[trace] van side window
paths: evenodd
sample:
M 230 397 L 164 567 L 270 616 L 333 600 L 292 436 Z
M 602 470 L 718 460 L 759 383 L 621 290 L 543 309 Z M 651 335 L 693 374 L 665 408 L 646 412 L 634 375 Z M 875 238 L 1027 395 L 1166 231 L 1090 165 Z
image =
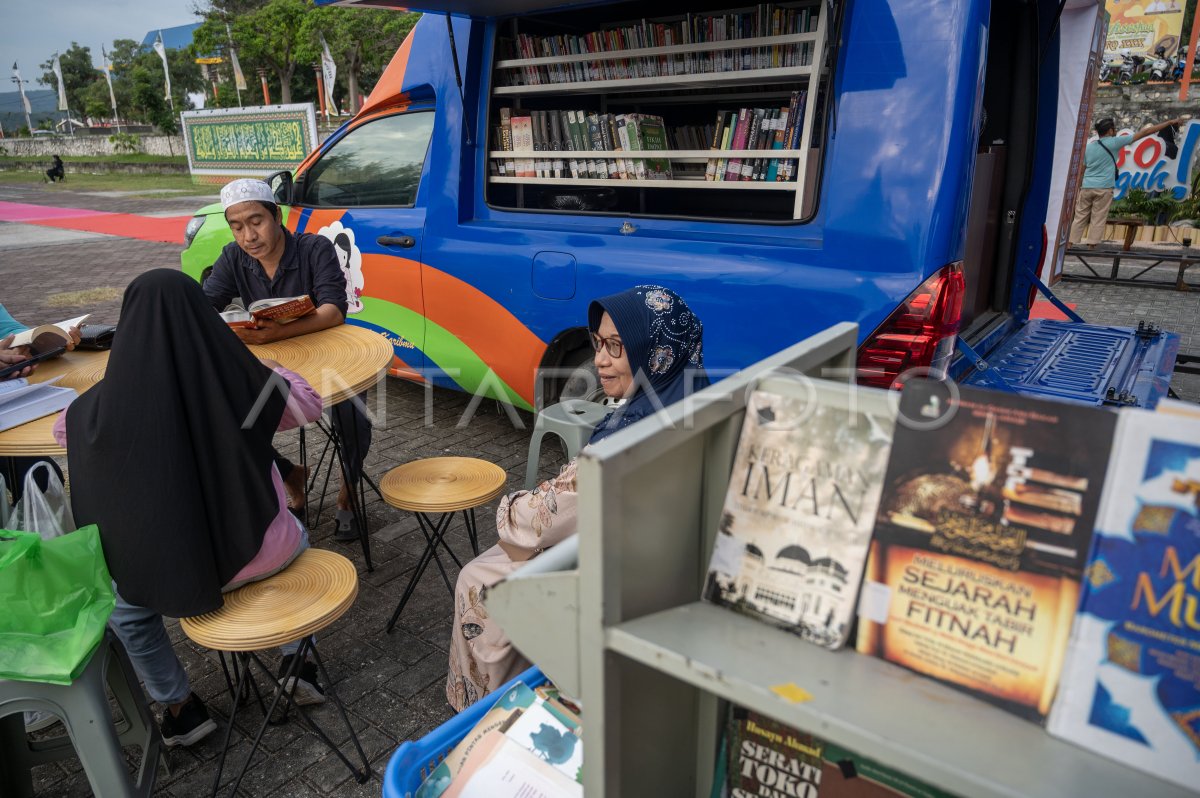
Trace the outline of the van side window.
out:
M 304 177 L 302 206 L 342 208 L 378 206 L 400 207 L 414 204 L 434 122 L 434 112 L 412 112 L 381 118 L 351 131 L 322 156 Z

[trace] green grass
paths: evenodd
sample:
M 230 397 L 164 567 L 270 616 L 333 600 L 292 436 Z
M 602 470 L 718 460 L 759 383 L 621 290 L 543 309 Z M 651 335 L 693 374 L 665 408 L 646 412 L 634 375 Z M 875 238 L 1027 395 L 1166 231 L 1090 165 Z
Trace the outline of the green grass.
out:
M 218 187 L 193 183 L 188 175 L 108 174 L 82 174 L 68 173 L 65 182 L 47 186 L 43 181 L 41 172 L 23 171 L 0 171 L 0 184 L 25 184 L 40 185 L 47 192 L 60 191 L 110 191 L 169 190 L 192 195 L 212 195 L 217 193 Z
M 117 163 L 144 164 L 148 163 L 186 165 L 187 161 L 186 155 L 170 156 L 150 155 L 141 153 L 131 154 L 99 155 L 93 156 L 62 156 L 62 160 L 67 163 Z M 0 157 L 0 165 L 9 164 L 36 162 L 50 162 L 51 158 L 47 156 L 17 156 L 8 155 Z

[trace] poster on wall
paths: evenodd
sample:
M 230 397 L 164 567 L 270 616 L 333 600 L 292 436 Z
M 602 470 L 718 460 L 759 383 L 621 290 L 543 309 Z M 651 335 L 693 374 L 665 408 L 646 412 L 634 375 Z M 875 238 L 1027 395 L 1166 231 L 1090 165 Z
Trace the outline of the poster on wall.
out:
M 1181 33 L 1184 11 L 1184 0 L 1106 0 L 1106 9 L 1110 18 L 1105 48 L 1105 60 L 1120 60 L 1121 55 L 1133 55 L 1152 57 L 1161 49 L 1163 57 L 1169 60 L 1173 58 L 1181 46 Z
M 1165 193 L 1179 200 L 1186 198 L 1191 192 L 1191 167 L 1200 139 L 1200 120 L 1193 119 L 1180 126 L 1177 132 L 1169 128 L 1161 133 L 1144 137 L 1123 148 L 1117 157 L 1116 199 L 1122 199 L 1130 190 L 1138 189 L 1151 193 Z M 1131 136 L 1135 132 L 1129 128 L 1118 131 L 1118 136 Z M 1097 137 L 1093 134 L 1089 142 Z
M 217 177 L 264 177 L 274 172 L 295 168 L 318 144 L 315 109 L 312 103 L 190 111 L 182 113 L 183 133 L 191 173 L 203 182 L 208 182 Z

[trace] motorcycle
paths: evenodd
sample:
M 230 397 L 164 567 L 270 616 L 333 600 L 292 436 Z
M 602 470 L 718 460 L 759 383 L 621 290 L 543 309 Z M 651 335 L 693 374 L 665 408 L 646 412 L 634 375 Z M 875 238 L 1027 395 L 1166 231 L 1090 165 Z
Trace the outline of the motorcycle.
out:
M 1098 78 L 1100 82 L 1105 83 L 1113 81 L 1114 77 L 1118 70 L 1121 59 L 1121 55 L 1115 54 L 1106 54 L 1103 59 L 1102 63 L 1099 70 Z
M 1163 81 L 1167 79 L 1168 72 L 1171 70 L 1171 63 L 1166 57 L 1165 52 L 1165 48 L 1159 47 L 1155 52 L 1154 57 L 1150 60 L 1149 65 L 1150 80 L 1155 81 Z
M 1115 76 L 1111 82 L 1115 85 L 1121 85 L 1130 82 L 1135 73 L 1140 70 L 1146 59 L 1142 56 L 1126 54 L 1121 55 L 1122 62 Z

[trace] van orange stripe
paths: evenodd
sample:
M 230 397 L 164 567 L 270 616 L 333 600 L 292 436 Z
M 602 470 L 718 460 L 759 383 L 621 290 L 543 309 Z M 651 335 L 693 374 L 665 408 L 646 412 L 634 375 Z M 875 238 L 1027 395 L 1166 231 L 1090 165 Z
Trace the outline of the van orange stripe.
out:
M 404 41 L 391 60 L 368 98 L 359 113 L 360 117 L 377 110 L 386 103 L 393 100 L 403 93 L 406 68 L 413 45 L 416 31 L 419 26 L 415 26 L 406 37 Z
M 293 232 L 310 232 L 315 233 L 323 227 L 329 226 L 336 221 L 340 221 L 346 212 L 344 209 L 331 209 L 327 210 L 313 210 L 309 215 L 304 229 Z M 296 215 L 297 220 L 302 216 L 299 212 Z
M 426 266 L 423 270 L 423 280 L 426 318 L 443 327 L 466 345 L 491 367 L 506 384 L 532 403 L 535 373 L 547 345 L 500 304 L 473 286 L 433 267 Z
M 421 264 L 417 261 L 388 255 L 362 253 L 362 267 L 365 289 L 370 295 L 410 309 L 418 313 L 422 312 Z

